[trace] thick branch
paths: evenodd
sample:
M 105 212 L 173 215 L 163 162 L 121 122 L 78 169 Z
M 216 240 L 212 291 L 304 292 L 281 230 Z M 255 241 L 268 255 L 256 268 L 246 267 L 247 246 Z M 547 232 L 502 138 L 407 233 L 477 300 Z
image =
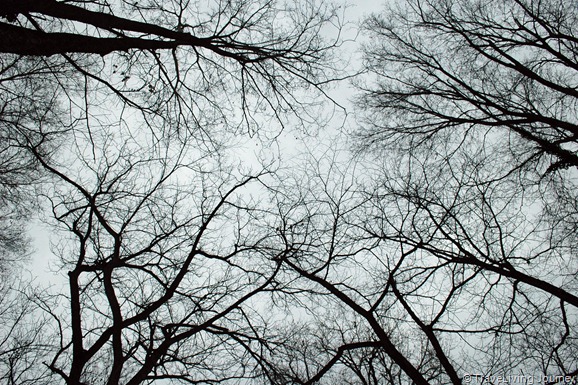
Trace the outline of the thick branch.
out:
M 81 53 L 91 53 L 105 55 L 115 51 L 127 51 L 130 49 L 141 49 L 145 50 L 166 49 L 178 47 L 181 43 L 173 41 L 150 40 L 146 39 L 125 37 L 113 38 L 99 38 L 67 33 L 47 33 L 16 26 L 0 22 L 0 52 L 24 55 L 41 56 L 47 56 L 74 52 Z

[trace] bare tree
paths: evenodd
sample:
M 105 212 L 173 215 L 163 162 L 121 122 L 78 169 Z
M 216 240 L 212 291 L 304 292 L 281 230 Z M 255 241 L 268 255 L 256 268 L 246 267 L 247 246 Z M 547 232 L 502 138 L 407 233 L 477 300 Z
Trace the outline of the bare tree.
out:
M 540 191 L 508 179 L 491 179 L 503 172 L 503 166 L 490 157 L 486 159 L 481 148 L 476 155 L 469 145 L 441 158 L 413 159 L 391 163 L 381 179 L 383 183 L 370 194 L 373 208 L 367 216 L 378 220 L 367 220 L 363 226 L 373 239 L 399 246 L 398 258 L 393 258 L 388 281 L 391 294 L 427 339 L 441 368 L 455 384 L 465 374 L 515 375 L 522 373 L 534 376 L 555 375 L 572 377 L 577 375 L 574 357 L 578 348 L 576 344 L 576 265 L 572 258 L 573 247 L 557 238 L 560 228 L 536 208 L 543 203 Z
M 456 141 L 472 132 L 487 132 L 502 138 L 505 149 L 512 153 L 512 168 L 528 165 L 544 172 L 578 166 L 577 148 L 576 93 L 577 72 L 576 9 L 571 1 L 559 0 L 548 2 L 517 0 L 502 2 L 463 1 L 408 1 L 388 10 L 383 16 L 371 16 L 364 25 L 373 40 L 366 48 L 367 70 L 377 76 L 375 86 L 368 86 L 359 104 L 371 114 L 378 113 L 388 119 L 368 119 L 368 129 L 362 132 L 365 145 L 378 144 L 388 140 L 402 139 L 405 147 L 430 146 L 441 141 Z
M 30 139 L 35 136 L 38 140 L 37 126 L 51 119 L 50 106 L 51 98 L 47 96 L 53 87 L 41 78 L 40 72 L 31 61 L 19 64 L 28 68 L 28 78 L 14 81 L 19 87 L 7 87 L 5 81 L 0 81 L 0 276 L 0 360 L 0 381 L 7 384 L 36 384 L 49 382 L 49 373 L 41 364 L 42 360 L 47 358 L 51 351 L 50 338 L 51 334 L 46 315 L 39 306 L 34 282 L 26 276 L 25 271 L 33 250 L 29 233 L 29 224 L 35 218 L 40 206 L 35 194 L 43 179 L 41 168 L 27 149 Z M 52 139 L 47 138 L 46 143 L 38 148 L 48 161 L 54 147 Z M 30 131 L 32 121 L 34 121 L 34 130 Z
M 78 85 L 63 87 L 68 95 L 77 96 L 78 118 L 89 121 L 100 115 L 98 107 L 123 105 L 128 108 L 137 108 L 158 133 L 192 131 L 202 140 L 219 142 L 215 129 L 235 133 L 240 128 L 255 134 L 265 121 L 272 129 L 266 133 L 277 135 L 278 124 L 287 122 L 287 112 L 298 113 L 302 120 L 315 120 L 319 115 L 304 107 L 308 104 L 297 94 L 301 90 L 322 95 L 322 86 L 336 79 L 338 72 L 332 51 L 339 43 L 339 9 L 323 2 L 305 1 L 290 5 L 275 1 L 249 2 L 245 1 L 193 3 L 186 1 L 156 2 L 61 2 L 52 1 L 6 1 L 1 5 L 0 14 L 8 21 L 1 23 L 0 52 L 17 55 L 50 56 L 51 66 L 64 65 L 78 72 Z M 324 40 L 322 34 L 327 37 L 328 28 L 334 29 L 332 40 Z M 69 84 L 65 78 L 57 77 L 56 82 Z
M 424 384 L 430 379 L 424 371 L 431 362 L 415 363 L 411 359 L 424 353 L 419 350 L 412 351 L 405 334 L 412 330 L 404 326 L 397 328 L 393 321 L 394 301 L 389 300 L 390 290 L 387 279 L 380 271 L 388 264 L 388 257 L 377 252 L 381 246 L 360 227 L 359 216 L 370 201 L 360 193 L 359 182 L 355 175 L 360 169 L 349 167 L 329 150 L 327 154 L 299 166 L 308 177 L 281 178 L 284 187 L 274 199 L 278 208 L 276 230 L 278 241 L 275 245 L 281 258 L 279 262 L 284 276 L 284 284 L 275 288 L 293 294 L 289 299 L 297 314 L 301 312 L 310 315 L 299 320 L 304 325 L 299 329 L 300 339 L 287 341 L 286 351 L 277 350 L 277 356 L 271 358 L 284 378 L 284 383 L 363 383 L 368 374 L 366 368 L 355 358 L 362 352 L 373 351 L 402 371 L 402 379 Z
M 163 144 L 155 143 L 154 135 L 131 137 L 128 132 L 118 133 L 119 127 L 110 127 L 96 136 L 86 159 L 78 152 L 48 164 L 39 154 L 38 159 L 54 179 L 54 189 L 46 194 L 52 203 L 53 214 L 68 234 L 59 245 L 58 252 L 62 266 L 68 273 L 68 291 L 65 302 L 48 310 L 59 328 L 59 343 L 53 358 L 45 364 L 67 384 L 139 384 L 164 379 L 190 383 L 210 383 L 255 380 L 267 375 L 267 370 L 261 369 L 260 350 L 269 349 L 267 320 L 261 315 L 259 300 L 268 302 L 268 290 L 279 272 L 278 257 L 268 244 L 271 235 L 263 232 L 258 225 L 266 212 L 260 209 L 258 195 L 262 194 L 268 171 L 246 176 L 215 161 L 216 155 L 208 156 L 195 148 L 197 143 L 183 143 L 177 140 Z M 79 151 L 77 140 L 66 153 Z M 253 194 L 242 193 L 252 185 Z
M 456 4 L 411 2 L 392 13 L 391 25 L 376 17 L 366 24 L 381 38 L 368 55 L 368 68 L 379 81 L 360 101 L 369 113 L 362 148 L 376 150 L 352 163 L 330 151 L 287 173 L 267 164 L 257 173 L 234 168 L 222 146 L 237 127 L 260 127 L 272 117 L 283 125 L 282 113 L 301 109 L 291 82 L 316 89 L 326 80 L 322 54 L 335 44 L 318 46 L 320 28 L 327 20 L 308 2 L 305 8 L 275 8 L 275 3 L 227 2 L 195 15 L 189 4 L 96 4 L 7 2 L 5 30 L 17 30 L 34 42 L 54 40 L 53 52 L 18 52 L 11 33 L 2 43 L 15 63 L 37 53 L 53 56 L 36 59 L 48 68 L 70 110 L 64 132 L 51 122 L 35 127 L 23 142 L 52 185 L 43 192 L 64 235 L 57 251 L 69 285 L 63 303 L 39 302 L 53 320 L 58 342 L 45 366 L 66 384 L 135 384 L 167 381 L 188 383 L 355 384 L 458 384 L 487 375 L 552 375 L 575 379 L 578 350 L 577 325 L 576 205 L 573 73 L 573 11 L 560 1 L 554 6 L 515 1 L 496 7 L 464 1 Z M 62 134 L 58 157 L 49 156 L 51 139 Z M 4 72 L 8 85 L 23 72 L 9 65 Z M 94 53 L 82 47 L 81 41 L 94 41 Z M 237 103 L 223 97 L 233 91 Z M 115 84 L 106 75 L 120 76 Z M 289 40 L 280 37 L 289 28 Z
M 576 8 L 569 2 L 510 1 L 506 2 L 463 1 L 408 1 L 394 5 L 381 16 L 370 17 L 365 26 L 372 39 L 365 51 L 368 79 L 357 104 L 365 115 L 358 136 L 363 176 L 344 178 L 329 167 L 309 189 L 300 182 L 301 195 L 283 196 L 281 207 L 292 208 L 281 216 L 283 222 L 297 221 L 318 232 L 312 243 L 310 232 L 298 233 L 292 226 L 285 229 L 283 237 L 291 251 L 283 262 L 295 275 L 295 282 L 309 288 L 310 297 L 341 309 L 336 317 L 313 311 L 318 323 L 331 325 L 337 336 L 318 350 L 331 356 L 316 373 L 299 372 L 296 383 L 335 382 L 334 376 L 348 376 L 352 383 L 397 383 L 530 382 L 550 376 L 572 382 L 578 373 L 575 358 L 578 351 L 576 328 L 578 304 L 575 255 L 577 213 L 576 176 Z M 328 335 L 326 329 L 319 327 L 311 335 Z
M 270 245 L 275 233 L 260 225 L 270 213 L 259 204 L 272 168 L 269 164 L 260 172 L 243 172 L 233 166 L 225 151 L 241 132 L 275 137 L 289 120 L 302 127 L 321 118 L 318 110 L 325 85 L 337 79 L 339 71 L 331 53 L 339 43 L 339 9 L 323 2 L 306 1 L 300 3 L 228 1 L 203 4 L 184 2 L 110 2 L 4 1 L 0 6 L 0 85 L 1 89 L 0 133 L 9 139 L 4 153 L 21 165 L 22 179 L 10 179 L 23 186 L 29 181 L 42 182 L 34 192 L 48 205 L 62 238 L 55 249 L 61 270 L 67 272 L 67 293 L 48 294 L 36 302 L 52 322 L 29 331 L 43 337 L 56 330 L 50 358 L 36 356 L 52 374 L 50 380 L 73 384 L 135 384 L 162 381 L 193 383 L 240 382 L 275 382 L 277 376 L 265 357 L 281 340 L 261 311 L 271 299 L 271 288 L 280 270 L 278 250 Z M 336 35 L 326 41 L 322 36 L 329 36 L 327 28 L 332 28 Z M 28 323 L 14 321 L 26 331 Z
M 49 321 L 46 315 L 39 306 L 39 293 L 35 291 L 33 284 L 21 276 L 14 268 L 12 274 L 3 276 L 0 285 L 0 320 L 2 324 L 0 328 L 0 379 L 3 383 L 13 385 L 50 383 L 50 371 L 40 363 L 49 357 L 54 352 L 51 340 L 52 334 L 49 327 Z
M 374 115 L 367 121 L 367 128 L 360 131 L 361 146 L 395 152 L 406 159 L 407 164 L 395 164 L 407 174 L 417 173 L 421 178 L 414 190 L 402 194 L 426 201 L 432 200 L 441 206 L 434 213 L 445 210 L 452 211 L 446 203 L 439 202 L 442 186 L 431 187 L 433 174 L 447 183 L 457 184 L 454 202 L 458 201 L 466 191 L 478 200 L 476 208 L 484 212 L 477 231 L 503 229 L 497 216 L 512 210 L 512 218 L 531 215 L 533 209 L 541 212 L 534 219 L 536 228 L 527 234 L 505 233 L 498 236 L 525 239 L 539 233 L 554 254 L 567 256 L 574 252 L 577 218 L 576 172 L 577 160 L 576 84 L 578 77 L 576 62 L 576 9 L 567 1 L 542 2 L 514 0 L 499 4 L 472 1 L 446 2 L 410 1 L 389 10 L 386 17 L 374 16 L 367 21 L 366 27 L 370 34 L 380 37 L 379 43 L 366 52 L 368 70 L 376 76 L 377 86 L 367 89 L 359 101 L 359 106 Z M 510 272 L 485 265 L 481 267 L 540 288 L 574 306 L 578 305 L 577 297 L 571 291 L 561 292 L 550 282 L 537 282 Z M 506 245 L 501 247 L 491 263 L 510 263 Z M 455 239 L 456 247 L 465 247 L 469 237 Z M 501 191 L 503 201 L 494 198 L 490 191 Z M 454 180 L 449 180 L 437 170 L 449 173 Z M 438 224 L 450 219 L 446 216 L 439 219 Z
M 276 362 L 294 383 L 328 383 L 377 384 L 499 382 L 498 375 L 511 382 L 529 382 L 549 376 L 572 380 L 578 374 L 575 359 L 578 348 L 577 328 L 576 273 L 578 267 L 572 257 L 574 248 L 570 242 L 560 242 L 558 225 L 537 209 L 543 203 L 541 190 L 499 175 L 509 172 L 501 162 L 479 148 L 477 140 L 444 154 L 424 158 L 396 153 L 392 158 L 368 159 L 354 167 L 345 168 L 332 158 L 323 160 L 305 171 L 313 178 L 308 184 L 299 178 L 288 189 L 294 193 L 279 194 L 279 236 L 286 249 L 282 263 L 291 283 L 295 301 L 312 317 L 304 321 L 310 327 L 302 332 L 309 343 L 307 358 L 289 360 L 280 355 Z M 305 351 L 298 343 L 293 343 L 292 350 Z
M 36 204 L 34 197 L 34 188 L 41 178 L 38 165 L 34 158 L 26 149 L 33 136 L 37 135 L 38 127 L 50 123 L 57 123 L 54 119 L 54 96 L 51 92 L 56 89 L 44 77 L 48 70 L 33 59 L 12 60 L 2 57 L 0 61 L 2 69 L 0 76 L 0 271 L 18 265 L 30 251 L 26 235 L 26 228 Z M 52 141 L 47 139 L 41 150 L 48 160 L 54 147 Z M 22 77 L 12 77 L 17 71 Z M 59 71 L 56 67 L 50 71 Z
M 318 119 L 320 115 L 311 108 L 321 99 L 298 97 L 301 90 L 323 95 L 323 85 L 336 79 L 338 71 L 331 52 L 339 43 L 339 17 L 337 8 L 324 3 L 306 2 L 285 7 L 275 2 L 211 2 L 200 4 L 179 1 L 143 4 L 121 2 L 85 2 L 5 1 L 0 6 L 0 16 L 7 22 L 1 22 L 0 56 L 0 179 L 0 217 L 4 231 L 0 237 L 0 246 L 3 260 L 9 258 L 7 250 L 21 248 L 25 243 L 23 238 L 15 237 L 27 207 L 35 203 L 22 197 L 37 195 L 30 191 L 32 182 L 40 179 L 35 159 L 26 151 L 26 147 L 43 145 L 42 154 L 46 160 L 57 151 L 61 142 L 71 139 L 70 132 L 81 129 L 90 138 L 94 126 L 113 124 L 122 125 L 140 122 L 140 127 L 152 130 L 159 139 L 177 135 L 188 141 L 192 135 L 208 151 L 217 151 L 242 131 L 277 136 L 293 111 L 299 115 L 292 124 L 306 124 Z M 320 31 L 330 24 L 335 27 L 333 40 L 323 40 Z

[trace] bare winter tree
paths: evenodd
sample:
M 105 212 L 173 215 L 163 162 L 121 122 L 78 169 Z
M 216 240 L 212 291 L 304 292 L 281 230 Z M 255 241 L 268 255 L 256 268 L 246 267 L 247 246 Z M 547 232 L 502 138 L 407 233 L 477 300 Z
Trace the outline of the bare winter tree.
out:
M 274 1 L 249 2 L 245 1 L 191 3 L 186 1 L 154 2 L 60 2 L 52 1 L 5 1 L 0 7 L 2 37 L 0 41 L 0 52 L 21 56 L 48 56 L 49 67 L 66 66 L 78 72 L 77 86 L 66 86 L 66 93 L 81 95 L 77 119 L 100 116 L 98 109 L 106 99 L 114 106 L 136 107 L 160 135 L 162 128 L 173 133 L 187 130 L 194 131 L 200 139 L 218 141 L 212 130 L 226 126 L 230 134 L 241 128 L 254 134 L 264 121 L 274 128 L 268 133 L 277 134 L 275 122 L 284 123 L 288 112 L 298 113 L 303 121 L 317 117 L 311 110 L 304 110 L 304 99 L 298 97 L 297 90 L 305 90 L 309 93 L 322 93 L 321 86 L 336 79 L 337 68 L 331 54 L 338 42 L 339 26 L 338 9 L 323 2 L 306 1 L 289 5 Z M 66 78 L 58 77 L 54 81 L 64 83 Z M 333 35 L 333 41 L 322 38 Z
M 311 317 L 304 317 L 299 340 L 289 342 L 286 355 L 279 353 L 275 360 L 287 380 L 296 383 L 406 384 L 411 383 L 430 384 L 499 381 L 498 376 L 511 382 L 530 382 L 548 375 L 546 382 L 574 381 L 577 371 L 575 358 L 578 351 L 576 291 L 576 265 L 570 243 L 560 242 L 558 225 L 535 209 L 543 201 L 539 192 L 506 179 L 493 180 L 487 176 L 500 171 L 504 165 L 492 158 L 483 158 L 481 149 L 473 156 L 473 147 L 455 149 L 444 158 L 409 159 L 399 156 L 371 168 L 366 164 L 346 171 L 331 159 L 328 166 L 306 170 L 313 180 L 306 184 L 299 178 L 289 190 L 294 194 L 278 194 L 279 220 L 277 227 L 284 252 L 282 272 L 290 277 L 288 290 L 298 293 L 291 298 Z
M 35 338 L 26 346 L 38 346 L 40 337 L 50 336 L 54 345 L 34 357 L 33 350 L 20 349 L 38 367 L 43 360 L 54 381 L 69 384 L 135 384 L 162 381 L 193 383 L 240 382 L 274 382 L 278 375 L 265 359 L 281 338 L 271 326 L 276 321 L 264 316 L 279 269 L 277 248 L 271 247 L 272 233 L 259 225 L 270 212 L 259 205 L 271 167 L 267 165 L 262 172 L 242 172 L 225 150 L 244 133 L 276 136 L 289 120 L 296 126 L 319 121 L 324 85 L 337 79 L 339 72 L 331 52 L 339 43 L 340 22 L 337 8 L 324 2 L 231 1 L 197 2 L 109 2 L 7 1 L 0 4 L 0 92 L 2 149 L 12 173 L 23 177 L 5 179 L 21 188 L 34 181 L 34 196 L 47 203 L 62 239 L 55 248 L 60 270 L 68 273 L 65 293 L 53 289 L 34 302 L 47 316 L 47 324 L 18 322 L 18 311 L 14 323 Z M 18 366 L 1 362 L 12 378 L 41 382 L 46 371 L 31 377 Z M 21 341 L 12 328 L 8 329 L 3 341 Z M 7 358 L 11 348 L 3 343 L 0 355 Z M 13 199 L 23 207 L 28 201 Z
M 37 151 L 48 163 L 71 128 L 71 120 L 57 102 L 61 89 L 52 76 L 57 75 L 64 79 L 71 74 L 59 65 L 53 66 L 40 58 L 0 55 L 0 90 L 0 280 L 1 314 L 0 339 L 0 374 L 2 381 L 11 384 L 35 384 L 48 382 L 47 369 L 40 363 L 50 356 L 52 331 L 40 302 L 35 301 L 39 291 L 34 289 L 36 283 L 26 274 L 30 255 L 35 251 L 32 246 L 29 226 L 43 209 L 37 198 L 42 193 L 46 178 L 41 165 L 30 150 L 30 143 L 37 143 Z
M 223 157 L 216 163 L 217 155 L 208 156 L 196 148 L 196 142 L 184 143 L 179 140 L 158 144 L 152 134 L 132 137 L 117 127 L 110 127 L 96 136 L 84 160 L 75 142 L 67 152 L 72 155 L 49 165 L 39 154 L 38 159 L 54 179 L 54 189 L 47 194 L 54 216 L 66 230 L 57 252 L 63 268 L 68 272 L 68 292 L 60 306 L 49 307 L 49 312 L 58 325 L 56 353 L 45 365 L 66 384 L 136 384 L 167 380 L 188 383 L 210 383 L 252 381 L 266 381 L 270 373 L 262 356 L 276 344 L 268 325 L 273 322 L 262 314 L 270 299 L 269 291 L 279 272 L 278 255 L 269 245 L 274 234 L 267 234 L 259 224 L 267 219 L 268 212 L 261 207 L 259 197 L 265 190 L 268 171 L 247 175 L 225 166 Z
M 307 309 L 335 308 L 334 314 L 312 311 L 317 322 L 308 339 L 330 341 L 316 345 L 325 362 L 306 372 L 293 363 L 286 370 L 299 382 L 399 383 L 532 382 L 560 383 L 576 380 L 578 286 L 575 255 L 577 238 L 576 133 L 576 7 L 569 1 L 530 1 L 484 2 L 466 1 L 407 1 L 395 5 L 381 16 L 370 17 L 365 26 L 372 39 L 366 50 L 366 64 L 370 77 L 357 104 L 366 114 L 358 134 L 359 145 L 364 152 L 363 176 L 344 178 L 329 167 L 309 189 L 300 182 L 301 194 L 282 197 L 280 207 L 291 208 L 279 217 L 302 225 L 284 228 L 283 237 L 292 251 L 283 262 L 287 269 L 295 274 L 294 283 L 307 288 L 312 305 Z M 316 237 L 297 229 L 317 229 Z
M 43 155 L 46 159 L 58 149 L 58 143 L 67 140 L 63 134 L 82 129 L 90 138 L 93 126 L 137 122 L 153 131 L 159 139 L 171 135 L 194 135 L 200 145 L 215 152 L 233 136 L 242 132 L 278 135 L 280 126 L 286 123 L 291 111 L 300 115 L 292 124 L 312 122 L 321 115 L 310 108 L 321 99 L 311 98 L 311 93 L 323 94 L 322 86 L 336 79 L 337 71 L 331 52 L 339 43 L 338 36 L 329 41 L 322 39 L 321 30 L 332 24 L 336 37 L 339 33 L 338 9 L 322 2 L 312 2 L 283 6 L 274 2 L 218 2 L 202 4 L 176 1 L 144 4 L 119 2 L 107 2 L 8 1 L 0 3 L 0 53 L 0 172 L 0 228 L 0 259 L 15 259 L 14 250 L 23 255 L 24 238 L 19 237 L 25 212 L 34 202 L 23 197 L 36 196 L 31 190 L 31 182 L 39 180 L 37 165 L 25 148 L 43 143 Z M 304 90 L 309 93 L 307 104 L 298 94 Z
M 7 274 L 20 264 L 29 251 L 29 245 L 26 235 L 26 229 L 36 205 L 34 189 L 42 178 L 37 162 L 27 150 L 30 140 L 39 139 L 39 131 L 45 131 L 45 125 L 57 126 L 61 122 L 56 121 L 54 114 L 57 110 L 54 105 L 54 92 L 56 88 L 45 77 L 47 73 L 57 72 L 58 68 L 47 68 L 34 59 L 6 60 L 2 56 L 1 63 L 3 69 L 0 79 L 0 269 L 3 274 Z M 53 141 L 46 138 L 41 150 L 45 157 L 49 159 L 54 148 Z M 17 70 L 21 77 L 11 75 L 12 70 Z
M 536 167 L 543 172 L 578 166 L 577 148 L 576 93 L 577 72 L 576 11 L 573 2 L 561 0 L 550 2 L 513 0 L 508 2 L 450 1 L 406 1 L 382 16 L 373 16 L 366 21 L 365 27 L 375 43 L 368 44 L 366 52 L 367 69 L 376 76 L 376 86 L 367 88 L 359 104 L 372 113 L 379 113 L 389 119 L 372 120 L 363 134 L 366 145 L 381 143 L 385 140 L 403 140 L 406 148 L 462 138 L 471 132 L 486 132 L 503 137 L 505 150 L 512 152 L 512 168 L 525 166 Z
M 187 3 L 6 2 L 3 12 L 3 87 L 20 96 L 17 81 L 44 70 L 55 87 L 44 114 L 29 120 L 9 119 L 36 167 L 51 181 L 42 191 L 63 234 L 56 251 L 67 278 L 67 292 L 38 302 L 49 316 L 58 337 L 44 364 L 56 380 L 68 384 L 212 383 L 331 384 L 460 384 L 473 381 L 505 382 L 493 376 L 506 376 L 509 382 L 569 382 L 578 376 L 576 228 L 577 221 L 575 107 L 576 10 L 565 1 L 479 3 L 465 0 L 456 2 L 410 1 L 366 22 L 367 29 L 378 37 L 367 49 L 367 71 L 374 77 L 358 103 L 368 113 L 359 137 L 364 156 L 350 162 L 330 151 L 284 171 L 267 164 L 256 172 L 233 165 L 223 146 L 241 126 L 251 133 L 268 123 L 283 124 L 286 112 L 301 112 L 300 91 L 320 91 L 323 83 L 334 78 L 333 63 L 324 56 L 336 43 L 319 41 L 321 29 L 332 16 L 310 2 L 291 8 L 272 2 L 230 2 L 194 8 Z M 19 111 L 7 97 L 5 111 Z
M 369 170 L 343 163 L 343 156 L 333 156 L 329 150 L 330 157 L 323 155 L 319 160 L 309 161 L 306 167 L 301 166 L 310 177 L 307 184 L 297 177 L 286 193 L 279 194 L 276 201 L 279 209 L 277 229 L 283 253 L 281 263 L 283 273 L 291 277 L 285 290 L 297 293 L 291 298 L 308 316 L 301 320 L 308 327 L 301 329 L 302 339 L 309 342 L 304 346 L 297 341 L 288 342 L 289 359 L 282 354 L 273 357 L 288 383 L 416 383 L 425 384 L 438 381 L 443 377 L 435 355 L 425 339 L 419 337 L 419 327 L 403 311 L 392 290 L 389 271 L 395 263 L 396 246 L 392 243 L 382 242 L 374 237 L 363 225 L 377 217 L 369 209 L 373 204 L 372 198 L 363 193 L 364 182 L 356 173 Z M 284 179 L 285 187 L 290 183 Z
M 409 174 L 416 173 L 423 177 L 414 194 L 421 199 L 432 199 L 429 193 L 433 175 L 441 175 L 440 169 L 465 185 L 455 195 L 459 197 L 473 185 L 478 186 L 479 207 L 497 205 L 490 217 L 527 205 L 529 212 L 541 211 L 535 220 L 536 230 L 527 234 L 549 234 L 544 240 L 557 254 L 570 255 L 576 251 L 574 247 L 578 221 L 576 186 L 577 150 L 577 96 L 575 92 L 578 76 L 575 57 L 578 51 L 576 25 L 577 12 L 572 3 L 564 1 L 544 2 L 514 0 L 502 3 L 468 1 L 452 2 L 409 1 L 389 11 L 388 17 L 374 16 L 367 21 L 366 28 L 380 42 L 366 51 L 368 70 L 376 76 L 377 86 L 367 89 L 359 101 L 360 106 L 373 115 L 360 135 L 362 146 L 395 151 L 401 156 L 406 156 L 407 165 L 396 165 Z M 511 205 L 495 203 L 484 193 L 489 189 L 502 191 L 504 202 L 512 201 Z M 541 287 L 569 304 L 578 305 L 572 290 L 566 294 Z M 502 228 L 495 217 L 480 228 Z M 507 263 L 506 250 L 501 250 L 502 257 L 493 260 Z M 489 214 L 486 208 L 483 219 Z
M 54 352 L 47 314 L 42 311 L 40 303 L 36 302 L 39 298 L 39 294 L 35 291 L 31 282 L 22 278 L 18 272 L 13 270 L 11 275 L 3 276 L 0 285 L 0 320 L 2 324 L 0 331 L 0 381 L 5 384 L 16 385 L 50 383 L 50 371 L 40 363 Z

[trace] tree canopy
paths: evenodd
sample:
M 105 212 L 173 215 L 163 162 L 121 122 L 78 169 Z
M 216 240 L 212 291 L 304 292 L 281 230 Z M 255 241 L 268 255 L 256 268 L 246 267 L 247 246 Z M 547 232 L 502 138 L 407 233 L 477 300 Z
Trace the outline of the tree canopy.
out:
M 342 57 L 343 6 L 319 1 L 103 1 L 5 0 L 0 7 L 0 248 L 7 279 L 0 286 L 0 380 L 10 384 L 329 384 L 417 384 L 520 383 L 569 384 L 578 379 L 578 204 L 577 167 L 578 8 L 567 0 L 448 1 L 408 0 L 387 4 L 385 10 L 369 16 L 360 24 L 364 70 L 354 74 Z M 28 253 L 24 227 L 34 217 L 51 228 L 53 262 L 61 281 L 50 287 L 30 280 L 11 265 Z M 329 119 L 337 107 L 328 87 L 352 76 L 357 92 L 346 130 Z

